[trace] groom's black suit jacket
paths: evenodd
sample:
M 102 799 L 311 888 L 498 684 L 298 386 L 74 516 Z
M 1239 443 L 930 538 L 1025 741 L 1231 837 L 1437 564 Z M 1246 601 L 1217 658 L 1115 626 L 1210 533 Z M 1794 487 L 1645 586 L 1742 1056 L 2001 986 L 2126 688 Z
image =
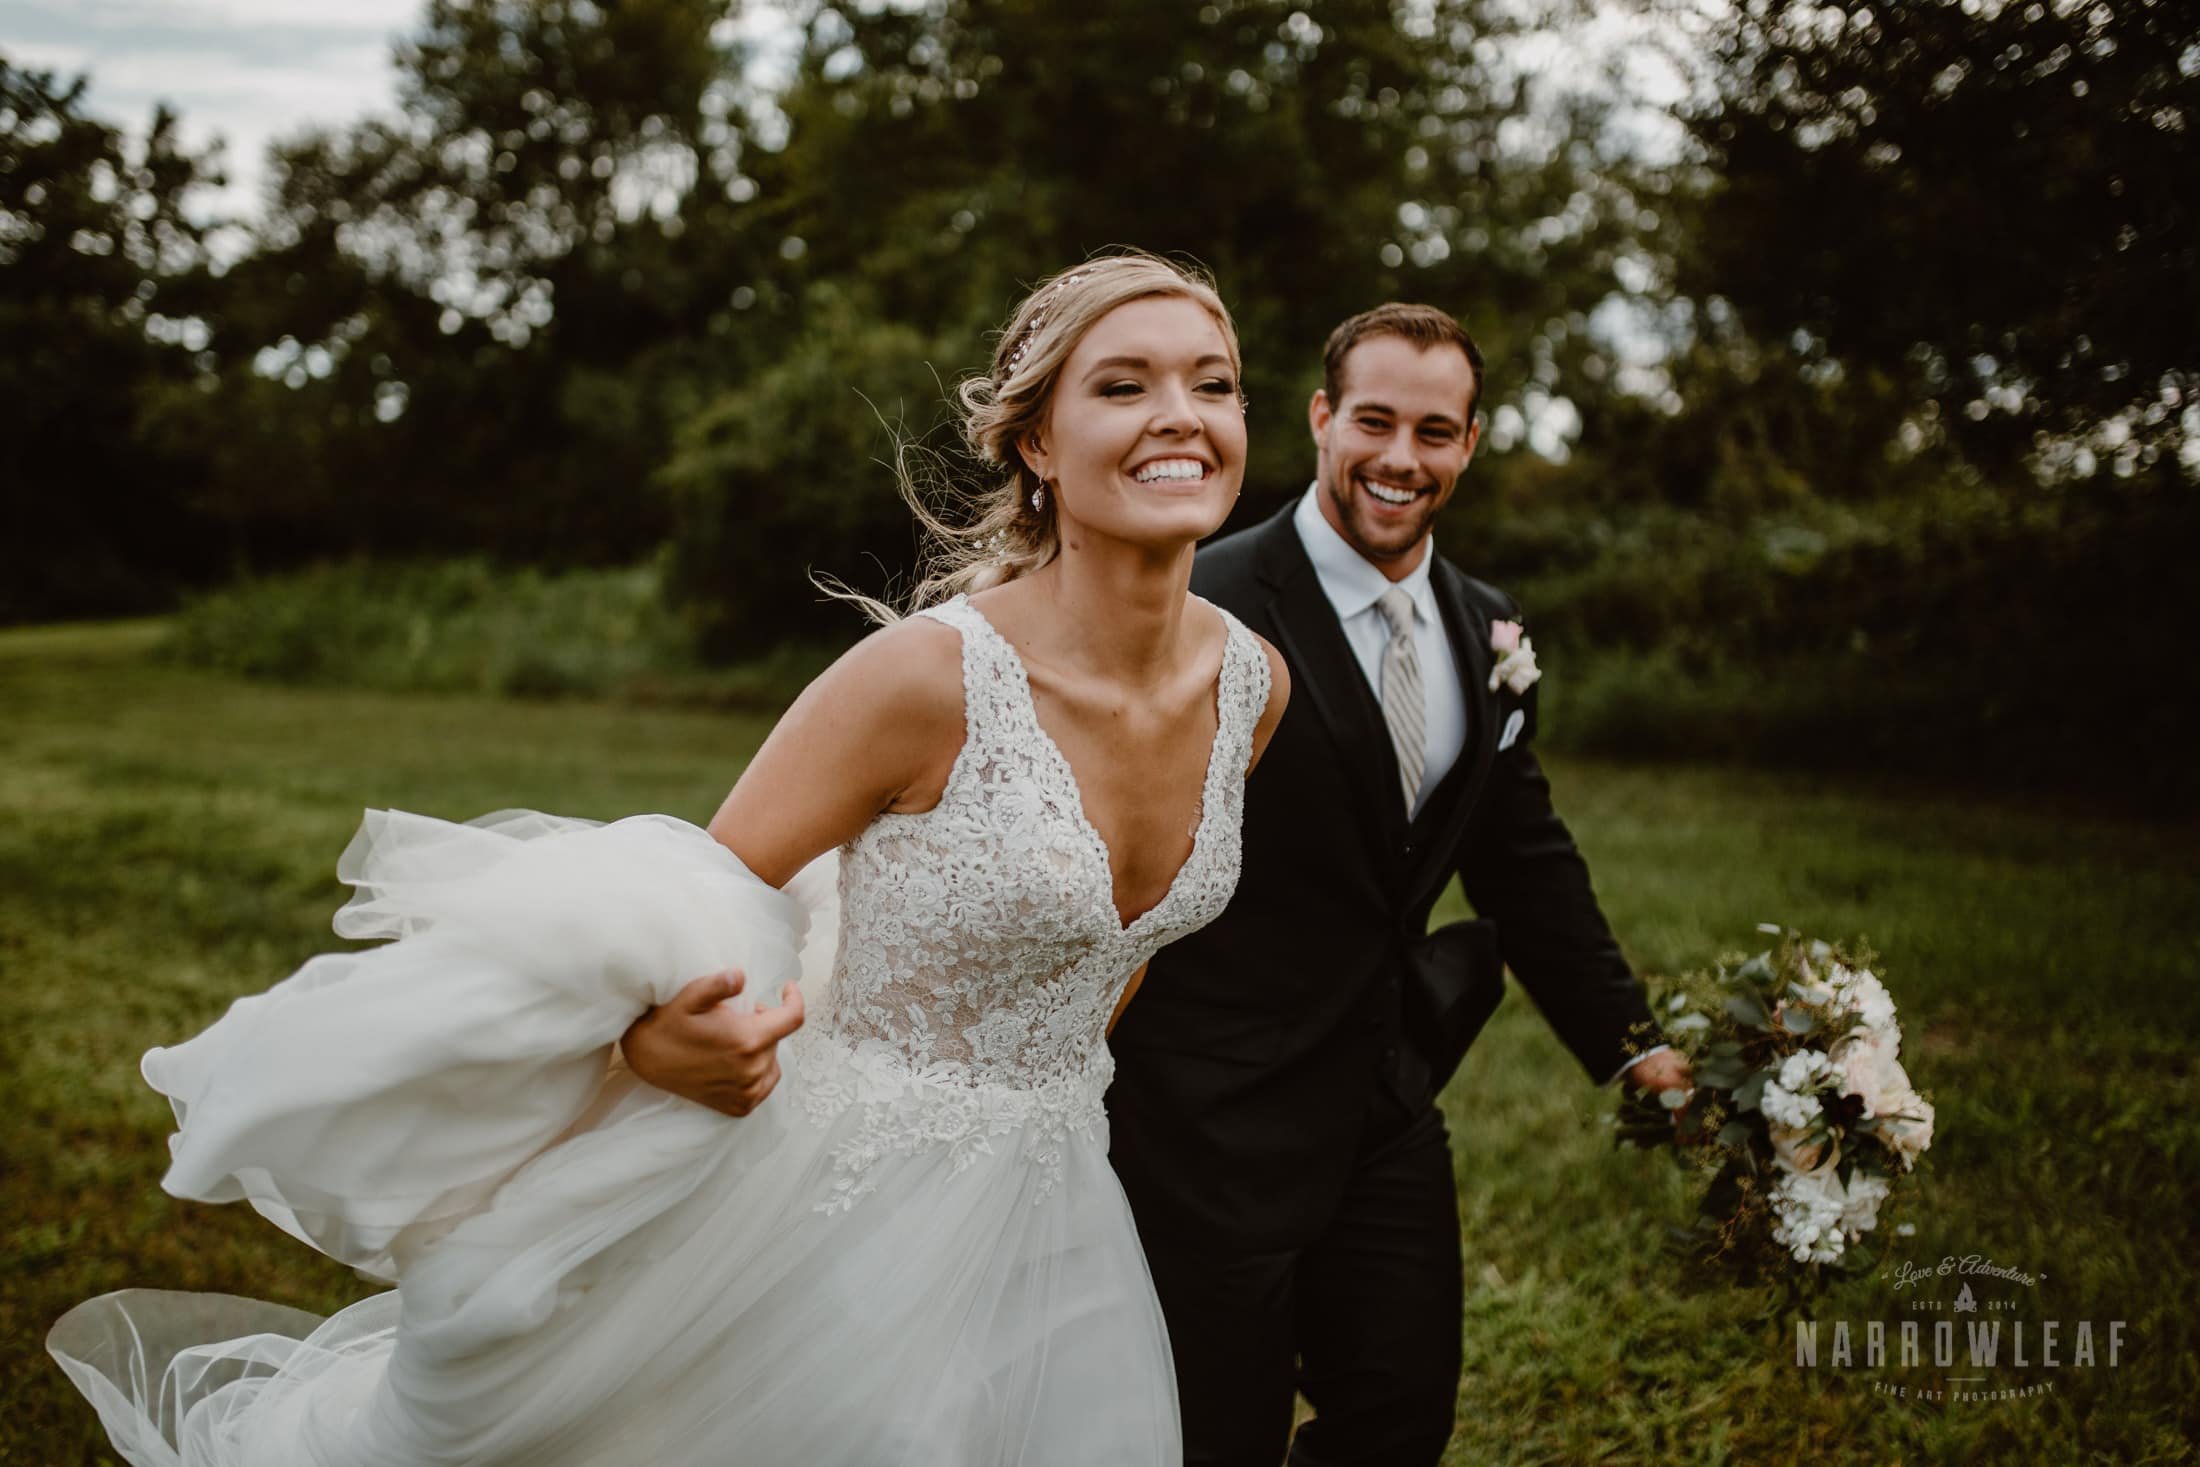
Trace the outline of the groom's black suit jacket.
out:
M 1160 952 L 1110 1041 L 1119 1068 L 1108 1097 L 1113 1159 L 1146 1237 L 1243 1252 L 1297 1249 L 1322 1233 L 1356 1157 L 1379 1091 L 1418 1109 L 1449 1073 L 1413 966 L 1472 994 L 1476 1025 L 1501 989 L 1498 962 L 1510 967 L 1575 1056 L 1601 1082 L 1625 1064 L 1632 1027 L 1650 1020 L 1643 996 L 1596 903 L 1585 864 L 1553 806 L 1534 751 L 1536 693 L 1489 692 L 1491 621 L 1520 616 L 1511 599 L 1438 558 L 1432 581 L 1465 694 L 1470 721 L 1462 753 L 1415 820 L 1408 821 L 1386 724 L 1286 509 L 1265 522 L 1204 547 L 1194 564 L 1193 589 L 1233 612 L 1282 651 L 1292 674 L 1291 704 L 1246 789 L 1241 877 L 1232 903 L 1215 922 Z M 1455 871 L 1482 921 L 1426 939 L 1430 910 Z M 1517 738 L 1501 753 L 1499 739 L 1517 712 Z

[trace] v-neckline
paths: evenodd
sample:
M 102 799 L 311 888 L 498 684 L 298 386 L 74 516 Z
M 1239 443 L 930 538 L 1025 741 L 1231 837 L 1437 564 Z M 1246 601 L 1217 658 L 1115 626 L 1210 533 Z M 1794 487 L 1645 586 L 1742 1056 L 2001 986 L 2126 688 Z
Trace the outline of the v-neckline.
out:
M 1050 757 L 1061 780 L 1067 785 L 1073 814 L 1100 859 L 1103 881 L 1101 901 L 1118 937 L 1131 934 L 1172 902 L 1187 872 L 1203 851 L 1214 802 L 1211 797 L 1217 764 L 1222 750 L 1226 701 L 1224 684 L 1228 674 L 1233 635 L 1227 616 L 1223 616 L 1225 637 L 1212 692 L 1217 720 L 1200 781 L 1199 807 L 1192 826 L 1192 847 L 1176 869 L 1160 897 L 1147 909 L 1126 921 L 1115 899 L 1115 870 L 1112 851 L 1086 809 L 1084 789 L 1069 758 L 1040 720 L 1028 667 L 1017 648 L 966 595 L 959 599 L 1006 654 L 1023 695 L 1023 706 L 1042 749 Z M 1202 605 L 1212 605 L 1196 595 Z

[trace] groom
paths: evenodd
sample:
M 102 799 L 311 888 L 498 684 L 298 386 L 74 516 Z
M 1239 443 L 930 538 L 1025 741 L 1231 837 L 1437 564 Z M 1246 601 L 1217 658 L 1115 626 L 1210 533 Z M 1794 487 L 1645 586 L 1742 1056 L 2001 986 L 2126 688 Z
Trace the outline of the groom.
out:
M 1660 1090 L 1688 1085 L 1687 1065 L 1674 1051 L 1632 1052 L 1651 1019 L 1532 751 L 1537 725 L 1531 654 L 1499 663 L 1518 638 L 1519 607 L 1435 554 L 1430 525 L 1455 490 L 1479 439 L 1482 354 L 1454 318 L 1430 306 L 1388 304 L 1343 322 L 1330 337 L 1308 417 L 1317 453 L 1316 483 L 1281 514 L 1202 550 L 1192 583 L 1283 651 L 1296 695 L 1246 790 L 1242 876 L 1223 917 L 1158 954 L 1110 1042 L 1119 1068 L 1108 1098 L 1114 1163 L 1130 1198 L 1172 1334 L 1189 1463 L 1274 1467 L 1285 1455 L 1296 1391 L 1315 1409 L 1288 1449 L 1292 1464 L 1435 1464 L 1453 1428 L 1460 1365 L 1461 1245 L 1450 1144 L 1434 1100 L 1513 972 L 1590 1075 Z M 1456 872 L 1481 919 L 1426 934 L 1431 906 Z

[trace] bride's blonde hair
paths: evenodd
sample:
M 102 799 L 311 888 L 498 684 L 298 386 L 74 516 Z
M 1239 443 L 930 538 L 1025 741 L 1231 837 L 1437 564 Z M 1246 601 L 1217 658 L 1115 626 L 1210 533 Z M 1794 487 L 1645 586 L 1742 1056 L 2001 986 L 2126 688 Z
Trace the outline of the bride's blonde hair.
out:
M 927 542 L 921 573 L 904 609 L 912 611 L 1014 579 L 1046 565 L 1060 552 L 1056 496 L 1050 492 L 1032 501 L 1043 483 L 1021 456 L 1020 440 L 1042 426 L 1062 367 L 1086 331 L 1101 318 L 1126 302 L 1152 297 L 1182 297 L 1198 303 L 1214 317 L 1225 339 L 1233 373 L 1240 370 L 1239 344 L 1231 317 L 1205 270 L 1139 250 L 1103 254 L 1039 282 L 1016 309 L 1000 335 L 989 371 L 958 384 L 960 434 L 972 455 L 998 474 L 974 485 L 939 471 L 933 457 L 906 443 L 897 456 L 896 477 Z M 836 589 L 883 623 L 903 614 L 872 598 Z

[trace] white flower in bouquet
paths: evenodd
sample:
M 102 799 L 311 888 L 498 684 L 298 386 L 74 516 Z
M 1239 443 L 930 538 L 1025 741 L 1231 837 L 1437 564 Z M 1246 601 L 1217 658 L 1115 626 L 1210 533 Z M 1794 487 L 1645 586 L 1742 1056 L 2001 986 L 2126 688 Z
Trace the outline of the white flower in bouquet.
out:
M 1839 1259 L 1846 1245 L 1840 1222 L 1847 1197 L 1836 1173 L 1829 1169 L 1800 1174 L 1785 1174 L 1775 1183 L 1771 1195 L 1775 1218 L 1773 1242 L 1787 1249 L 1798 1263 L 1832 1263 Z
M 1879 1205 L 1886 1199 L 1891 1189 L 1889 1180 L 1884 1176 L 1857 1170 L 1852 1173 L 1846 1187 L 1846 1194 L 1841 1219 L 1842 1227 L 1851 1239 L 1874 1228 Z
M 1852 969 L 1835 963 L 1826 976 L 1825 985 L 1832 995 L 1834 1007 L 1855 1013 L 1867 1029 L 1892 1029 L 1896 1011 L 1891 995 L 1877 977 L 1868 970 Z
M 1799 1263 L 1831 1263 L 1839 1260 L 1849 1243 L 1876 1226 L 1878 1207 L 1890 1191 L 1887 1178 L 1856 1170 L 1846 1185 L 1830 1165 L 1807 1173 L 1783 1175 L 1772 1188 L 1772 1202 L 1776 1220 L 1772 1238 Z
M 1833 1067 L 1828 1056 L 1821 1051 L 1805 1049 L 1787 1056 L 1780 1069 L 1778 1083 L 1787 1090 L 1799 1093 L 1810 1089 L 1833 1073 Z
M 1834 1066 L 1825 1053 L 1815 1050 L 1803 1050 L 1786 1057 L 1776 1078 L 1765 1084 L 1759 1106 L 1768 1120 L 1776 1125 L 1799 1129 L 1806 1128 L 1824 1112 L 1822 1102 L 1812 1091 L 1835 1074 Z

